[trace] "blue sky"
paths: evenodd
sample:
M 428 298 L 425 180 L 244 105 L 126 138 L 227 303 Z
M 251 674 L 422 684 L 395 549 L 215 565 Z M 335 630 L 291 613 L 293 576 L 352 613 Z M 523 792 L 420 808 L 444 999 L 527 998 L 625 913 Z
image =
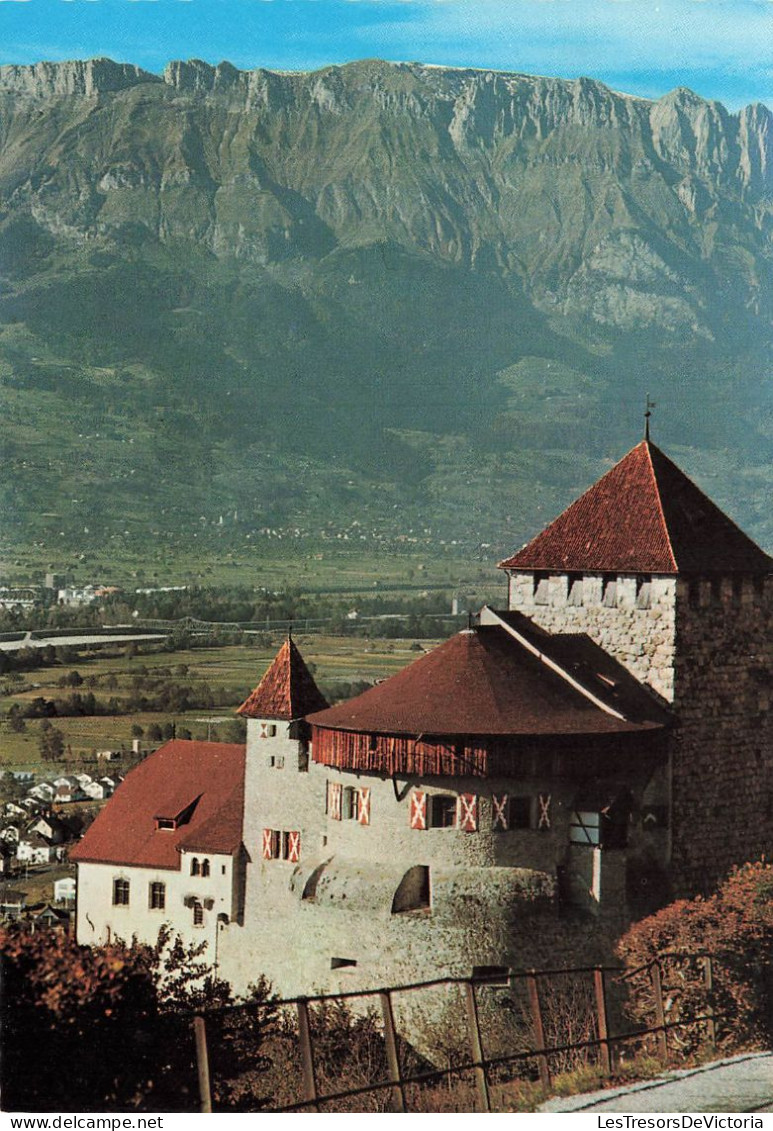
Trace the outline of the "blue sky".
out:
M 617 90 L 656 98 L 679 84 L 688 86 L 704 97 L 718 99 L 734 110 L 753 100 L 773 105 L 773 0 L 0 0 L 0 63 L 107 56 L 159 72 L 169 59 L 198 57 L 214 63 L 226 58 L 240 68 L 310 69 L 366 57 L 510 70 L 570 78 L 585 75 L 601 79 Z

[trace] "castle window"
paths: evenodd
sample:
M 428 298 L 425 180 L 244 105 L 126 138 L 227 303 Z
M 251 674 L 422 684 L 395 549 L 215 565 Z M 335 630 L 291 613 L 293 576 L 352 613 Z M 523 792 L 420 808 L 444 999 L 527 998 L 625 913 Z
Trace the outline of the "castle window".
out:
M 301 835 L 299 830 L 278 830 L 264 829 L 262 837 L 262 856 L 264 860 L 273 860 L 280 859 L 292 862 L 300 861 Z
M 152 910 L 165 910 L 165 884 L 162 882 L 151 882 L 149 885 L 149 908 Z
M 113 881 L 113 896 L 112 901 L 114 906 L 129 906 L 130 884 L 128 880 L 120 878 Z
M 497 831 L 505 831 L 513 829 L 529 829 L 534 827 L 534 800 L 529 796 L 516 796 L 502 795 L 500 796 L 492 796 L 492 830 Z
M 738 575 L 734 575 L 732 581 L 732 602 L 734 606 L 740 606 L 742 599 L 744 583 L 744 578 Z
M 269 768 L 284 769 L 284 755 L 270 755 L 268 759 L 268 764 Z
M 429 797 L 429 819 L 428 824 L 430 828 L 447 828 L 456 827 L 457 819 L 457 798 L 453 795 L 436 794 Z
M 574 811 L 571 817 L 569 832 L 570 843 L 575 844 L 598 846 L 601 840 L 600 825 L 600 816 L 599 812 L 581 811 Z
M 638 575 L 636 578 L 636 607 L 640 609 L 649 609 L 651 606 L 651 575 Z
M 331 970 L 353 968 L 357 966 L 357 962 L 355 959 L 340 957 L 332 957 L 330 963 Z
M 417 865 L 410 868 L 404 875 L 395 892 L 391 909 L 392 914 L 418 910 L 430 910 L 430 874 L 429 867 L 425 865 Z
M 358 791 L 352 787 L 345 787 L 343 791 L 342 810 L 342 818 L 347 820 L 356 819 L 357 813 L 357 795 Z
M 606 574 L 603 576 L 602 589 L 602 606 L 615 608 L 617 604 L 617 579 L 615 575 Z
M 712 603 L 717 604 L 721 603 L 722 597 L 722 579 L 715 576 L 711 578 L 711 599 Z
M 196 899 L 192 905 L 193 916 L 192 917 L 192 923 L 194 927 L 204 927 L 204 909 L 202 903 Z
M 191 862 L 190 871 L 191 876 L 198 876 L 200 873 L 200 863 L 198 859 L 194 857 Z
M 209 859 L 203 859 L 201 866 L 201 877 L 208 877 L 210 874 L 210 863 Z
M 577 810 L 572 813 L 569 832 L 570 844 L 587 845 L 609 849 L 618 849 L 626 847 L 628 836 L 628 823 L 630 812 L 630 802 L 625 793 L 599 810 Z

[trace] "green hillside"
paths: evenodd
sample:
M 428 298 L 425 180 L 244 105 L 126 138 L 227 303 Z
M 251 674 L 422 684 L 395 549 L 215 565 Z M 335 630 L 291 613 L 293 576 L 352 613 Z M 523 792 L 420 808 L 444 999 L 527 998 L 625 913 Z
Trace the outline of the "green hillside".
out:
M 170 65 L 163 79 L 107 62 L 0 68 L 0 375 L 3 403 L 3 558 L 47 561 L 59 554 L 100 553 L 142 563 L 155 556 L 239 553 L 329 543 L 389 554 L 411 546 L 492 560 L 521 543 L 640 438 L 645 393 L 657 401 L 653 436 L 762 544 L 772 549 L 773 116 L 760 105 L 734 115 L 681 89 L 655 103 L 617 95 L 598 83 L 366 62 L 310 74 L 283 75 L 193 63 Z

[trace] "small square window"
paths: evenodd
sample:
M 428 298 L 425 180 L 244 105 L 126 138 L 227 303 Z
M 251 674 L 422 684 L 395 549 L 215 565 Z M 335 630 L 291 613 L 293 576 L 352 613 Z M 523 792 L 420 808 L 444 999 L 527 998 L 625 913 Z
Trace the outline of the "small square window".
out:
M 455 795 L 431 795 L 429 809 L 429 827 L 436 828 L 449 828 L 456 827 L 457 821 L 457 799 Z
M 575 844 L 598 846 L 601 840 L 600 825 L 600 816 L 599 812 L 581 811 L 574 811 L 570 823 L 570 843 Z
M 533 824 L 532 813 L 533 815 L 533 805 L 532 798 L 528 796 L 516 796 L 509 799 L 508 809 L 509 825 L 510 829 L 530 829 Z

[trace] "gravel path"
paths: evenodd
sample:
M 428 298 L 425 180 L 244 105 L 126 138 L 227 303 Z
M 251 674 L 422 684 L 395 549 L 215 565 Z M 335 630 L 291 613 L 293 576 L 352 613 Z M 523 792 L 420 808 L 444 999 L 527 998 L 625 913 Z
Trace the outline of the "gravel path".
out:
M 623 1087 L 549 1101 L 538 1110 L 545 1112 L 593 1112 L 598 1111 L 664 1113 L 758 1113 L 773 1112 L 773 1052 L 747 1054 L 711 1063 L 698 1068 L 671 1072 L 657 1079 Z

